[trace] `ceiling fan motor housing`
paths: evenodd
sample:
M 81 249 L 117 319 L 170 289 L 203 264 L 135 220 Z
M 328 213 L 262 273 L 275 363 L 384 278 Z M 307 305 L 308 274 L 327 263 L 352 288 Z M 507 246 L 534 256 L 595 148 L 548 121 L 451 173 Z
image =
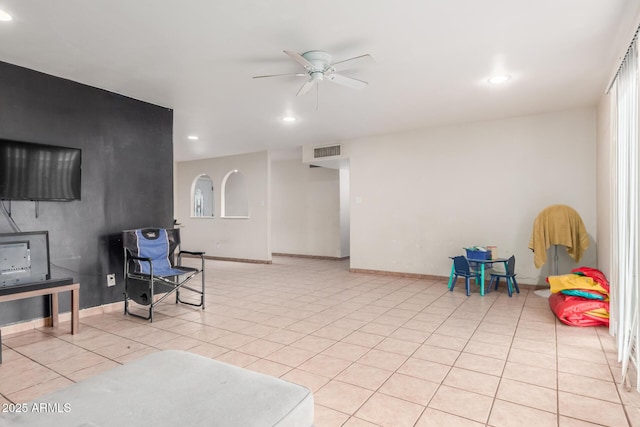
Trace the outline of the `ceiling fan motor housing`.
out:
M 316 71 L 320 74 L 326 71 L 330 66 L 332 58 L 331 55 L 323 51 L 309 51 L 301 55 L 304 58 L 314 66 L 313 70 L 308 70 L 311 72 L 312 78 Z M 321 80 L 322 76 L 314 78 Z

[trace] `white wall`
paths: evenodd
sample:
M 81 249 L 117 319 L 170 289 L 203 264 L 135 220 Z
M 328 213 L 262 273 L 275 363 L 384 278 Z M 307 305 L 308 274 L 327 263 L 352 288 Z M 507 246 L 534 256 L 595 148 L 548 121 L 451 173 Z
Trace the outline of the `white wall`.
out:
M 613 264 L 613 241 L 614 235 L 612 222 L 614 185 L 615 179 L 612 175 L 613 171 L 611 162 L 613 157 L 614 139 L 612 124 L 616 119 L 611 115 L 615 110 L 615 87 L 611 95 L 603 95 L 598 105 L 597 152 L 597 222 L 598 226 L 597 239 L 599 243 L 597 252 L 598 260 L 598 268 L 611 280 L 611 276 Z M 618 327 L 619 313 L 617 300 L 619 296 L 619 283 L 611 282 L 610 296 L 611 300 L 610 309 L 610 325 L 609 330 L 612 335 L 616 335 Z
M 350 172 L 348 168 L 343 168 L 339 170 L 340 200 L 340 257 L 346 257 L 350 255 Z
M 272 248 L 274 253 L 336 257 L 341 257 L 340 222 L 340 193 L 339 170 L 326 168 L 310 168 L 308 164 L 303 164 L 299 158 L 291 160 L 273 161 L 271 169 L 272 177 Z
M 207 256 L 266 261 L 271 261 L 271 247 L 269 225 L 270 218 L 269 193 L 270 161 L 268 151 L 255 153 L 183 162 L 176 162 L 176 217 L 182 225 L 181 235 L 184 249 L 205 251 Z M 249 202 L 249 219 L 220 218 L 220 201 L 222 180 L 229 171 L 238 169 L 243 175 L 247 186 Z M 210 176 L 213 182 L 215 199 L 215 218 L 194 218 L 190 217 L 191 190 L 194 179 L 202 174 Z
M 599 103 L 597 113 L 597 161 L 596 165 L 597 179 L 596 195 L 597 207 L 597 233 L 596 238 L 599 243 L 597 250 L 598 268 L 608 277 L 610 277 L 611 269 L 612 242 L 611 223 L 611 210 L 613 201 L 611 195 L 611 190 L 612 180 L 610 175 L 611 171 L 611 152 L 612 148 L 611 131 L 611 105 L 612 97 L 604 95 Z
M 596 206 L 595 163 L 596 109 L 583 109 L 541 115 L 441 127 L 349 141 L 351 181 L 351 268 L 449 276 L 450 264 L 448 257 L 463 253 L 463 247 L 474 245 L 496 245 L 500 256 L 516 255 L 516 272 L 521 283 L 542 283 L 548 272 L 550 261 L 540 270 L 536 269 L 528 245 L 534 219 L 543 208 L 553 204 L 567 204 L 579 212 L 591 237 L 591 245 L 580 264 L 595 266 Z M 559 274 L 576 266 L 562 248 L 560 255 Z

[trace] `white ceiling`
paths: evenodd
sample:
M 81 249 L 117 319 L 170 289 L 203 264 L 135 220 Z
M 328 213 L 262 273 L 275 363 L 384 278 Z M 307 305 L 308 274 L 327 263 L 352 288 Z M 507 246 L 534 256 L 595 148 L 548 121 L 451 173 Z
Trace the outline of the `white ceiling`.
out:
M 0 60 L 69 79 L 174 109 L 174 155 L 177 161 L 270 149 L 283 151 L 309 143 L 319 144 L 422 127 L 531 114 L 595 105 L 607 85 L 623 44 L 638 11 L 638 0 L 286 0 L 0 0 L 0 8 L 13 15 L 13 22 L 0 23 Z M 376 62 L 343 73 L 370 82 L 361 92 L 323 81 L 319 87 L 319 111 L 316 107 L 315 91 L 300 97 L 295 96 L 305 78 L 297 77 L 251 79 L 256 75 L 300 72 L 302 68 L 281 51 L 291 51 L 326 50 L 338 61 L 369 52 Z M 513 77 L 506 85 L 491 87 L 486 80 L 495 73 L 508 73 Z M 289 124 L 280 121 L 288 113 L 299 119 Z M 187 141 L 189 134 L 199 135 L 199 142 Z

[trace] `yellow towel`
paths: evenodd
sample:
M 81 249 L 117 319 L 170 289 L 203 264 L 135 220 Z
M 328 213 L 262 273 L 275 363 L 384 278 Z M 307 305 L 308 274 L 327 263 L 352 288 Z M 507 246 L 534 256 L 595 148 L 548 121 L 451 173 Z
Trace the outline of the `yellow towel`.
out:
M 557 293 L 563 290 L 570 289 L 575 289 L 596 291 L 606 295 L 608 295 L 608 291 L 590 277 L 573 274 L 565 274 L 567 275 L 550 276 L 546 279 L 550 285 L 550 291 L 553 293 Z
M 564 205 L 553 205 L 546 208 L 538 214 L 535 220 L 529 246 L 534 252 L 534 263 L 536 268 L 540 268 L 546 261 L 546 253 L 548 248 L 552 245 L 562 245 L 566 247 L 569 255 L 578 263 L 584 252 L 589 247 L 589 239 L 583 221 L 577 212 L 571 207 Z

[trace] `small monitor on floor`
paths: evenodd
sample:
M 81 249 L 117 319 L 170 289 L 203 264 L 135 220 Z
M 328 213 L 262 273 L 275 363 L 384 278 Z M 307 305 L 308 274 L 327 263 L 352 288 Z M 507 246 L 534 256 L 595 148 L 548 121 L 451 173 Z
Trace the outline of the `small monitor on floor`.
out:
M 46 231 L 38 231 L 36 232 L 25 232 L 0 234 L 0 287 L 11 286 L 48 280 L 50 278 L 48 232 Z

